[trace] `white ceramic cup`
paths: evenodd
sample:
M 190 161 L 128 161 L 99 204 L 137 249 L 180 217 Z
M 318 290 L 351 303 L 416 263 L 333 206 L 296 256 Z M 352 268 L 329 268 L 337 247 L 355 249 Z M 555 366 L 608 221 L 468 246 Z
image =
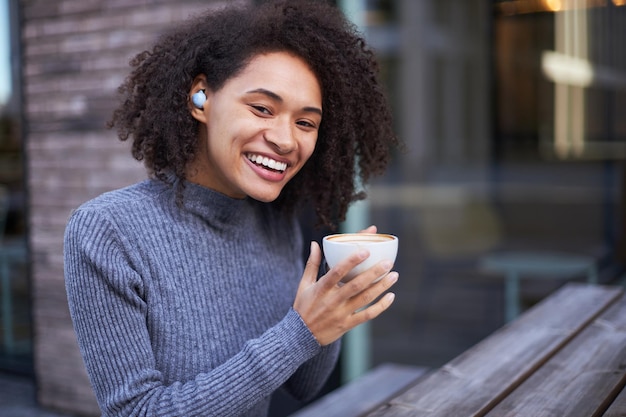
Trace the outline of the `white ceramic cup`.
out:
M 398 247 L 398 237 L 389 234 L 347 233 L 344 234 L 336 234 L 325 236 L 322 241 L 323 249 L 325 260 L 329 267 L 333 268 L 336 264 L 361 248 L 365 248 L 370 252 L 370 256 L 361 263 L 352 269 L 342 280 L 343 283 L 350 281 L 357 275 L 363 272 L 379 262 L 383 260 L 390 260 L 395 263 Z

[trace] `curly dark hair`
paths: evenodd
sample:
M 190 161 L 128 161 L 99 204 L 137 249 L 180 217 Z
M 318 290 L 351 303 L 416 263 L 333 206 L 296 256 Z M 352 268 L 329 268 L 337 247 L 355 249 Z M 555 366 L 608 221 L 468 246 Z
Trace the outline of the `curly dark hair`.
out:
M 194 79 L 198 74 L 205 74 L 210 88 L 216 92 L 231 78 L 239 74 L 252 58 L 261 53 L 285 51 L 292 53 L 306 61 L 321 83 L 323 116 L 314 153 L 299 173 L 287 184 L 274 204 L 289 211 L 306 203 L 312 204 L 318 217 L 318 224 L 336 228 L 336 222 L 344 220 L 349 204 L 365 197 L 358 184 L 366 184 L 372 176 L 382 174 L 389 162 L 391 149 L 399 143 L 392 127 L 391 113 L 385 93 L 378 79 L 378 66 L 373 52 L 356 29 L 335 6 L 321 1 L 278 0 L 265 2 L 258 6 L 231 6 L 212 10 L 188 20 L 160 38 L 152 50 L 139 53 L 130 63 L 135 68 L 119 89 L 123 98 L 121 106 L 114 112 L 108 127 L 117 127 L 120 139 L 125 140 L 132 136 L 132 154 L 138 160 L 143 160 L 151 176 L 170 184 L 183 184 L 187 165 L 194 157 L 198 147 L 198 123 L 190 114 L 188 93 Z

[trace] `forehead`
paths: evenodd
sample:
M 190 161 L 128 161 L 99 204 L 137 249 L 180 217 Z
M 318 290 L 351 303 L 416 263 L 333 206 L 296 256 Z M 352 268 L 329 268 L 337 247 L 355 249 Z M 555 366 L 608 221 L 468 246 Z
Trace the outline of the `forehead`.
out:
M 293 94 L 300 93 L 300 95 L 309 94 L 311 99 L 321 102 L 321 87 L 318 78 L 308 64 L 301 57 L 285 52 L 272 52 L 254 55 L 249 59 L 247 65 L 236 75 L 226 82 L 232 87 L 249 88 L 262 88 L 274 90 L 278 93 L 284 93 L 289 92 Z

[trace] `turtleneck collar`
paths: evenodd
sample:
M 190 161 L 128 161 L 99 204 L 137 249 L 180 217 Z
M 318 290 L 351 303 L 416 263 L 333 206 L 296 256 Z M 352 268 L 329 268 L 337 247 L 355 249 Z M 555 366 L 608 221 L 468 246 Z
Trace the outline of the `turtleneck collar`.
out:
M 183 205 L 185 210 L 206 220 L 212 223 L 216 222 L 224 224 L 234 224 L 239 223 L 238 219 L 240 219 L 245 208 L 250 206 L 250 198 L 238 199 L 230 197 L 218 192 L 195 183 L 185 181 L 183 195 Z

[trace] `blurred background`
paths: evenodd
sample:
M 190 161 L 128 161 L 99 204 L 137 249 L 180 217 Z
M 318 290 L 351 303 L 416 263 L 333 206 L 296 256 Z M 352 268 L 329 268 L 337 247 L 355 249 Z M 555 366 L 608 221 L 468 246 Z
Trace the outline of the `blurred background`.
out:
M 343 228 L 346 232 L 371 223 L 401 239 L 396 268 L 400 273 L 395 304 L 385 315 L 347 335 L 343 357 L 329 390 L 386 361 L 433 368 L 446 363 L 569 280 L 623 285 L 626 134 L 626 0 L 341 0 L 336 3 L 361 30 L 377 54 L 394 111 L 396 131 L 408 149 L 397 153 L 387 174 L 367 186 L 368 200 L 355 206 Z M 157 0 L 0 0 L 0 376 L 18 376 L 41 408 L 76 415 L 98 415 L 77 347 L 67 308 L 63 279 L 62 240 L 65 223 L 73 207 L 105 191 L 145 178 L 143 167 L 131 158 L 128 146 L 103 127 L 116 103 L 116 89 L 128 72 L 128 59 L 148 46 L 165 27 L 224 1 Z

